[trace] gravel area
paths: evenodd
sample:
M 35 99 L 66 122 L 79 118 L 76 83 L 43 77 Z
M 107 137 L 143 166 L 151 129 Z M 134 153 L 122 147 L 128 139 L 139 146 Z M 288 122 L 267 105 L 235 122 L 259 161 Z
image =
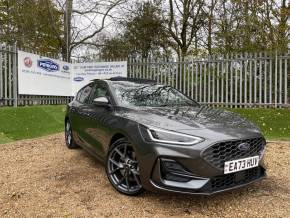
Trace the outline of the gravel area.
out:
M 116 192 L 111 186 L 107 180 L 103 166 L 81 149 L 71 150 L 66 149 L 62 133 L 50 136 L 0 145 L 0 217 L 114 217 L 118 216 L 125 217 L 166 217 L 170 216 L 181 217 L 290 217 L 290 142 L 273 142 L 268 144 L 265 156 L 268 170 L 268 178 L 241 189 L 208 197 L 184 195 L 163 195 L 147 192 L 137 197 L 127 197 Z

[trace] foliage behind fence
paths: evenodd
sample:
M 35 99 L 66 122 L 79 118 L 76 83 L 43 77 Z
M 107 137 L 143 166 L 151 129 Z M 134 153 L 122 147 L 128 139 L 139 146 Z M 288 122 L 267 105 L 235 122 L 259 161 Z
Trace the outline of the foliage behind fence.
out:
M 128 76 L 131 77 L 153 79 L 160 83 L 173 86 L 197 101 L 203 104 L 209 104 L 217 106 L 244 107 L 253 107 L 257 106 L 274 107 L 289 107 L 289 67 L 289 54 L 280 54 L 257 53 L 253 54 L 242 54 L 210 57 L 207 59 L 195 60 L 195 59 L 180 61 L 157 60 L 141 59 L 128 59 Z M 71 97 L 59 96 L 19 95 L 17 88 L 17 48 L 13 46 L 0 45 L 0 106 L 24 105 L 39 104 L 66 104 L 72 99 Z
M 279 107 L 288 107 L 288 90 L 289 66 L 288 61 L 290 57 L 289 54 L 280 55 L 276 54 L 258 53 L 253 54 L 249 54 L 229 55 L 221 57 L 216 56 L 201 60 L 186 60 L 178 62 L 174 61 L 169 61 L 139 60 L 130 59 L 128 65 L 130 77 L 144 78 L 156 80 L 161 83 L 173 86 L 197 101 L 206 104 L 227 106 L 234 107 L 252 107 L 256 106 Z

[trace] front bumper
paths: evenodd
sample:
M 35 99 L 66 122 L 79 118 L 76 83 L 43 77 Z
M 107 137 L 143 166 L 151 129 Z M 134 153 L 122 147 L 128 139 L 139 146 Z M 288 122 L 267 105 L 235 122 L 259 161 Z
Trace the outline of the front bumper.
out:
M 215 176 L 209 178 L 201 177 L 194 175 L 188 171 L 183 168 L 179 167 L 175 167 L 175 169 L 171 169 L 165 166 L 169 162 L 176 164 L 176 162 L 171 160 L 163 159 L 159 158 L 156 163 L 151 177 L 150 182 L 154 188 L 152 191 L 160 191 L 182 193 L 190 194 L 209 195 L 221 192 L 238 188 L 245 186 L 251 183 L 262 179 L 266 177 L 266 172 L 264 167 L 260 166 L 242 171 L 234 173 Z M 176 166 L 181 166 L 178 162 Z
M 139 137 L 133 140 L 136 147 L 137 147 L 140 172 L 140 177 L 143 187 L 148 190 L 155 192 L 170 192 L 192 194 L 208 195 L 237 188 L 241 187 L 262 179 L 267 176 L 263 160 L 263 157 L 260 161 L 258 167 L 230 174 L 224 174 L 223 170 L 218 167 L 214 167 L 210 162 L 203 157 L 203 151 L 219 142 L 215 140 L 207 140 L 199 144 L 192 146 L 177 146 L 165 144 L 143 142 L 145 141 Z M 257 135 L 253 135 L 250 137 L 262 137 L 258 134 Z

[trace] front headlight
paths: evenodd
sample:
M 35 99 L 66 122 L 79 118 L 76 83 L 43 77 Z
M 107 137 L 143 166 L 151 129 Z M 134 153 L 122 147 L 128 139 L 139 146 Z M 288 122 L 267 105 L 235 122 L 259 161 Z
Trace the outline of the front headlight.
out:
M 181 145 L 193 145 L 199 143 L 203 141 L 203 139 L 199 137 L 185 134 L 167 130 L 161 129 L 154 127 L 146 127 L 142 125 L 140 125 L 140 130 L 143 137 L 146 141 L 157 142 L 170 144 Z

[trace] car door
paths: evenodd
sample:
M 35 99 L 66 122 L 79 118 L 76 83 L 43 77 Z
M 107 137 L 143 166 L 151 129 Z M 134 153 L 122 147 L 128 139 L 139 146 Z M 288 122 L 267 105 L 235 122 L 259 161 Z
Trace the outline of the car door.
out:
M 86 143 L 87 134 L 86 123 L 85 119 L 87 119 L 87 114 L 88 103 L 90 102 L 90 98 L 94 84 L 90 83 L 79 91 L 74 102 L 73 103 L 71 107 L 71 117 L 72 127 L 74 131 L 76 134 L 75 140 L 76 140 L 78 144 L 82 145 L 84 147 L 88 147 L 89 149 L 89 145 L 90 144 Z
M 89 102 L 82 107 L 82 113 L 84 117 L 83 120 L 83 128 L 84 130 L 83 135 L 86 142 L 91 151 L 93 151 L 95 155 L 102 159 L 106 158 L 105 157 L 105 148 L 109 142 L 110 136 L 110 128 L 108 124 L 108 120 L 112 119 L 113 113 L 112 107 L 108 105 L 106 106 L 102 106 L 94 104 L 93 100 L 100 97 L 105 97 L 111 99 L 107 85 L 101 81 L 95 84 L 92 91 Z

